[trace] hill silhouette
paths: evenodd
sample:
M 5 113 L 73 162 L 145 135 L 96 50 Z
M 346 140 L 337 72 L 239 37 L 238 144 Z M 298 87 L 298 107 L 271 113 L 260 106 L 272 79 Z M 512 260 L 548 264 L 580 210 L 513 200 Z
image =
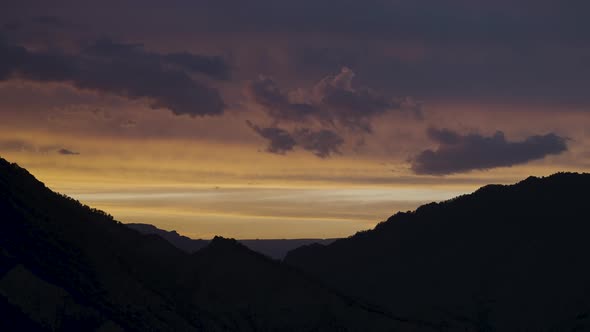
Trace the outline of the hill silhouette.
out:
M 0 158 L 0 330 L 16 331 L 359 331 L 422 330 L 426 327 L 378 312 L 372 306 L 359 302 L 307 277 L 295 269 L 254 252 L 235 241 L 216 237 L 205 247 L 191 255 L 175 247 L 157 235 L 144 235 L 123 225 L 104 212 L 85 206 L 70 198 L 53 192 L 23 169 Z
M 299 247 L 315 243 L 326 245 L 331 243 L 337 239 L 245 239 L 237 241 L 252 250 L 274 259 L 281 260 L 285 257 L 288 252 Z M 161 229 L 149 224 L 135 223 L 127 223 L 125 225 L 144 234 L 155 234 L 160 236 L 178 248 L 183 250 L 189 253 L 193 253 L 203 248 L 209 244 L 210 240 L 196 239 L 192 239 L 186 236 L 181 235 L 175 231 L 168 231 Z
M 289 253 L 284 261 L 334 286 L 338 289 L 380 306 L 383 310 L 417 320 L 426 320 L 441 330 L 454 331 L 590 331 L 590 265 L 588 259 L 590 252 L 590 174 L 559 173 L 545 178 L 532 177 L 513 185 L 488 185 L 474 192 L 445 202 L 427 204 L 412 212 L 397 213 L 371 230 L 335 242 L 327 246 L 315 245 L 301 247 Z
M 0 158 L 0 331 L 585 331 L 590 329 L 589 205 L 590 174 L 560 173 L 544 178 L 531 177 L 512 186 L 492 185 L 445 202 L 427 204 L 412 212 L 398 213 L 373 229 L 327 245 L 311 244 L 290 251 L 283 263 L 253 251 L 238 241 L 216 237 L 199 250 L 189 253 L 179 249 L 156 234 L 142 234 L 115 220 L 108 214 L 51 191 L 25 170 Z

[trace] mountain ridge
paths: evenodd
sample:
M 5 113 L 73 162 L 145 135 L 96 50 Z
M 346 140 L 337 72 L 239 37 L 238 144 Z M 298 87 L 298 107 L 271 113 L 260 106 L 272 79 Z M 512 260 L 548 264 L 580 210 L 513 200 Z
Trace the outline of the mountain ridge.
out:
M 313 244 L 291 250 L 282 262 L 251 250 L 237 240 L 214 237 L 206 247 L 193 253 L 184 252 L 160 236 L 153 234 L 143 235 L 116 220 L 105 212 L 86 206 L 66 196 L 53 192 L 24 169 L 0 159 L 0 328 L 15 329 L 77 331 L 370 331 L 556 331 L 590 329 L 590 269 L 587 264 L 590 228 L 587 194 L 590 184 L 590 174 L 560 173 L 541 178 L 530 177 L 513 185 L 489 185 L 447 201 L 423 205 L 414 211 L 397 213 L 374 228 L 325 245 Z
M 357 233 L 349 238 L 338 240 L 327 246 L 307 246 L 296 249 L 287 254 L 285 261 L 324 281 L 328 280 L 337 288 L 383 306 L 389 311 L 419 320 L 425 318 L 441 326 L 472 329 L 490 328 L 503 331 L 542 330 L 567 322 L 575 325 L 577 312 L 586 313 L 590 310 L 590 288 L 585 284 L 590 278 L 590 270 L 584 262 L 590 246 L 584 238 L 590 231 L 587 191 L 590 187 L 590 174 L 562 172 L 546 177 L 531 177 L 512 185 L 487 185 L 472 193 L 441 202 L 423 205 L 414 211 L 397 213 L 371 230 Z
M 307 239 L 303 238 L 301 239 L 242 239 L 237 241 L 243 244 L 250 249 L 263 254 L 274 259 L 282 260 L 287 253 L 289 251 L 300 246 L 313 243 L 329 244 L 337 239 Z M 205 247 L 212 240 L 197 239 L 193 239 L 180 234 L 174 230 L 167 231 L 150 224 L 136 223 L 125 223 L 126 226 L 138 231 L 143 234 L 156 234 L 167 240 L 178 248 L 190 253 L 195 252 Z
M 144 235 L 123 225 L 104 212 L 86 206 L 66 196 L 54 193 L 24 169 L 0 159 L 0 288 L 0 318 L 10 326 L 28 324 L 41 330 L 78 331 L 302 331 L 329 330 L 356 331 L 372 330 L 384 331 L 408 324 L 368 310 L 353 300 L 331 290 L 300 273 L 293 273 L 294 269 L 251 250 L 233 240 L 215 238 L 209 246 L 194 254 L 185 253 L 157 235 Z M 12 315 L 16 311 L 23 315 Z M 24 317 L 26 321 L 15 321 Z

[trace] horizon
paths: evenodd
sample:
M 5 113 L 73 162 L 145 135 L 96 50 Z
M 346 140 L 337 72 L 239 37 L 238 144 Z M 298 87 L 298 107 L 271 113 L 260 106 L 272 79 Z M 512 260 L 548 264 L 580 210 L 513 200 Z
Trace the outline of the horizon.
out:
M 0 148 L 0 155 L 26 168 L 51 189 L 109 213 L 124 223 L 146 223 L 196 239 L 220 236 L 240 239 L 341 238 L 369 229 L 397 212 L 412 210 L 425 203 L 450 199 L 491 183 L 511 184 L 531 176 L 545 176 L 561 171 L 590 172 L 590 74 L 588 70 L 590 25 L 581 15 L 590 9 L 587 3 L 562 4 L 552 1 L 497 2 L 377 1 L 305 1 L 277 3 L 267 0 L 245 2 L 176 1 L 163 3 L 139 1 L 88 3 L 69 2 L 62 6 L 34 0 L 24 0 L 0 12 Z
M 456 198 L 471 194 L 484 187 L 491 185 L 515 185 L 530 178 L 544 178 L 554 176 L 560 174 L 590 174 L 586 172 L 559 171 L 545 176 L 538 176 L 530 175 L 514 182 L 504 183 L 489 183 L 468 192 L 459 192 L 450 197 L 437 200 L 433 199 L 424 201 L 414 207 L 407 209 L 401 209 L 394 212 L 382 219 L 373 223 L 369 228 L 357 230 L 350 234 L 346 234 L 342 236 L 328 237 L 305 237 L 307 236 L 293 237 L 246 237 L 242 238 L 223 235 L 215 233 L 211 235 L 201 236 L 185 232 L 172 228 L 166 228 L 166 224 L 163 226 L 147 222 L 146 218 L 141 219 L 141 221 L 133 221 L 129 222 L 121 219 L 111 213 L 108 209 L 104 209 L 98 206 L 87 202 L 102 202 L 102 207 L 111 203 L 135 197 L 136 193 L 131 192 L 119 193 L 119 197 L 114 197 L 110 200 L 103 197 L 108 197 L 113 193 L 98 193 L 82 194 L 74 196 L 66 195 L 85 205 L 102 211 L 112 216 L 116 220 L 126 225 L 143 225 L 155 227 L 158 230 L 169 232 L 174 232 L 181 236 L 185 236 L 192 240 L 201 240 L 210 241 L 215 237 L 229 238 L 241 241 L 276 240 L 333 240 L 347 238 L 352 236 L 359 232 L 370 230 L 379 223 L 400 212 L 413 212 L 422 205 L 452 201 Z M 193 194 L 199 194 L 192 191 L 188 191 L 178 195 L 162 194 L 162 193 L 155 195 L 160 198 L 166 197 L 178 199 Z M 51 190 L 60 194 L 65 194 L 50 187 L 35 175 L 31 173 L 31 175 L 44 184 Z M 165 209 L 161 217 L 170 216 L 169 211 Z M 211 191 L 217 192 L 222 189 L 217 187 L 212 189 L 208 188 Z M 338 195 L 342 195 L 342 191 L 338 190 Z M 11 164 L 12 161 L 4 159 Z M 428 196 L 418 195 L 423 198 Z M 153 195 L 147 194 L 148 198 Z M 209 217 L 206 213 L 204 217 Z M 17 166 L 22 167 L 16 163 Z
M 413 201 L 409 204 L 409 208 L 396 210 L 385 217 L 377 221 L 369 220 L 368 222 L 369 228 L 356 230 L 352 233 L 336 237 L 307 237 L 303 236 L 299 237 L 250 237 L 240 238 L 229 236 L 224 236 L 219 234 L 207 235 L 210 237 L 201 237 L 172 228 L 162 228 L 150 223 L 132 222 L 126 222 L 115 217 L 116 220 L 120 221 L 124 224 L 140 224 L 154 226 L 161 230 L 169 232 L 177 232 L 180 236 L 185 236 L 191 239 L 211 241 L 214 237 L 220 236 L 224 238 L 232 238 L 239 241 L 258 240 L 326 240 L 347 238 L 354 235 L 360 231 L 372 230 L 378 223 L 386 221 L 390 217 L 399 212 L 403 212 L 414 211 L 421 206 L 430 203 L 439 203 L 447 201 L 451 201 L 458 197 L 471 194 L 480 189 L 486 186 L 493 185 L 511 185 L 516 184 L 530 177 L 539 178 L 544 178 L 545 176 L 535 176 L 531 175 L 515 182 L 503 183 L 490 183 L 486 184 L 468 192 L 458 192 L 447 198 L 427 200 L 423 201 Z M 83 194 L 77 196 L 80 201 L 84 204 L 85 201 L 94 202 L 106 201 L 98 197 L 93 199 Z M 562 173 L 589 174 L 588 172 L 581 172 L 581 173 L 565 171 L 559 171 L 548 175 L 551 176 Z M 107 206 L 118 199 L 114 198 L 110 201 L 104 204 Z M 96 206 L 88 204 L 91 208 Z M 168 214 L 163 213 L 162 218 Z M 216 192 L 220 188 L 215 188 Z M 108 210 L 104 211 L 110 214 Z M 106 195 L 111 194 L 106 192 Z

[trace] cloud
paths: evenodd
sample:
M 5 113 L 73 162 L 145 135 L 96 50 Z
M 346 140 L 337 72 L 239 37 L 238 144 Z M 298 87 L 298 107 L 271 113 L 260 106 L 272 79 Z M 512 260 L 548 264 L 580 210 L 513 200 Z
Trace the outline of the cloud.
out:
M 288 92 L 282 91 L 271 78 L 262 77 L 248 84 L 245 91 L 246 97 L 252 102 L 262 107 L 273 120 L 278 121 L 304 122 L 314 120 L 323 125 L 337 126 L 369 134 L 372 130 L 371 120 L 376 116 L 392 110 L 403 110 L 402 104 L 403 100 L 379 93 L 369 88 L 353 88 L 352 81 L 355 75 L 351 69 L 344 67 L 338 74 L 328 76 L 319 81 L 312 88 L 302 91 L 308 97 L 305 102 L 290 100 Z M 413 111 L 416 112 L 417 106 L 414 102 L 411 106 Z
M 340 154 L 339 148 L 344 142 L 343 138 L 334 132 L 329 130 L 324 129 L 317 131 L 313 131 L 308 128 L 303 128 L 295 131 L 293 135 L 300 146 L 304 149 L 311 152 L 318 157 L 325 158 L 333 154 Z
M 337 75 L 325 77 L 314 86 L 312 91 L 315 102 L 328 112 L 331 116 L 347 128 L 360 130 L 367 133 L 372 131 L 371 124 L 371 120 L 376 116 L 391 110 L 401 110 L 401 102 L 390 96 L 378 93 L 368 88 L 363 88 L 355 89 L 352 85 L 352 81 L 355 75 L 351 69 L 344 67 Z
M 319 78 L 320 74 L 345 66 L 352 66 L 363 73 L 363 79 L 369 85 L 394 91 L 401 96 L 410 95 L 430 100 L 441 99 L 480 101 L 484 98 L 502 102 L 538 101 L 544 103 L 581 102 L 588 106 L 590 98 L 586 88 L 590 82 L 587 45 L 590 35 L 590 21 L 583 15 L 590 10 L 590 2 L 577 0 L 565 6 L 554 0 L 492 1 L 392 1 L 372 0 L 366 1 L 304 0 L 279 3 L 271 0 L 235 1 L 196 0 L 191 2 L 172 0 L 165 10 L 154 3 L 134 0 L 124 2 L 108 0 L 93 4 L 82 2 L 69 4 L 67 12 L 62 12 L 63 19 L 82 22 L 91 29 L 105 31 L 112 36 L 136 36 L 145 42 L 159 47 L 202 44 L 208 48 L 221 48 L 235 55 L 238 62 L 244 64 L 240 71 L 276 73 L 289 70 L 298 81 Z M 30 15 L 45 15 L 56 12 L 51 3 L 22 1 L 0 12 L 0 21 L 30 22 Z M 22 34 L 24 40 L 46 42 L 46 31 L 39 29 Z M 274 62 L 262 54 L 279 54 Z M 119 9 L 115 14 L 107 9 L 115 7 Z M 334 15 L 334 8 L 338 8 L 339 15 Z
M 277 121 L 285 121 L 302 122 L 307 121 L 314 117 L 318 117 L 320 110 L 310 104 L 290 101 L 286 93 L 282 92 L 275 82 L 269 78 L 261 76 L 257 80 L 250 82 L 246 85 L 245 92 L 246 97 L 251 101 L 263 107 L 270 117 Z
M 77 155 L 81 154 L 79 152 L 75 152 L 64 148 L 58 150 L 58 153 L 62 155 Z
M 363 135 L 372 133 L 372 121 L 378 116 L 390 111 L 409 112 L 416 115 L 416 119 L 421 119 L 421 104 L 410 98 L 396 98 L 380 93 L 368 88 L 355 88 L 352 81 L 355 75 L 351 69 L 344 66 L 338 74 L 325 77 L 308 89 L 300 89 L 288 91 L 281 90 L 273 79 L 262 76 L 246 85 L 244 94 L 250 102 L 262 108 L 273 121 L 273 126 L 265 129 L 273 129 L 276 137 L 279 129 L 283 140 L 288 136 L 304 149 L 313 153 L 320 158 L 325 158 L 333 154 L 339 154 L 344 141 L 341 135 L 341 131 L 348 131 L 355 135 Z M 294 130 L 292 133 L 277 126 L 284 123 L 288 125 L 305 123 L 317 129 L 306 128 Z M 288 150 L 281 149 L 282 154 Z
M 128 61 L 140 61 L 155 66 L 167 66 L 172 65 L 191 72 L 205 75 L 214 79 L 223 80 L 228 80 L 231 76 L 231 68 L 224 57 L 220 56 L 203 55 L 186 52 L 181 52 L 160 54 L 146 51 L 142 44 L 119 43 L 107 38 L 103 38 L 97 40 L 83 49 L 83 52 L 89 55 L 95 55 L 110 58 L 125 59 Z
M 221 75 L 217 69 L 205 70 L 207 61 L 203 61 L 197 66 L 198 61 L 187 54 L 183 55 L 181 61 L 173 56 L 173 60 L 166 60 L 169 55 L 163 55 L 147 52 L 139 45 L 119 44 L 106 40 L 101 40 L 82 51 L 74 54 L 55 51 L 31 51 L 23 47 L 0 42 L 0 56 L 3 60 L 0 64 L 0 80 L 7 80 L 15 77 L 38 82 L 62 82 L 71 84 L 77 88 L 107 93 L 132 99 L 144 98 L 150 100 L 152 108 L 167 108 L 177 115 L 186 114 L 192 116 L 221 115 L 226 107 L 217 89 L 208 86 L 192 77 L 178 66 L 184 67 L 191 66 L 191 70 L 213 75 Z
M 268 145 L 266 150 L 271 153 L 280 154 L 284 154 L 288 151 L 293 150 L 294 146 L 297 144 L 294 139 L 289 132 L 283 129 L 274 127 L 270 127 L 262 128 L 254 124 L 247 120 L 247 125 L 255 131 L 259 135 L 264 138 L 268 140 Z
M 271 153 L 282 154 L 294 150 L 295 146 L 299 146 L 305 150 L 311 152 L 318 157 L 322 158 L 326 158 L 334 154 L 340 154 L 339 148 L 344 142 L 343 138 L 334 132 L 329 130 L 324 129 L 317 131 L 312 130 L 308 128 L 300 128 L 290 132 L 284 129 L 276 127 L 267 127 L 261 128 L 247 120 L 247 125 L 255 131 L 260 136 L 268 140 L 266 151 Z
M 162 58 L 171 64 L 175 64 L 195 73 L 201 73 L 216 79 L 223 80 L 229 80 L 231 76 L 231 68 L 223 57 L 219 56 L 198 55 L 186 52 L 174 53 L 167 54 Z
M 533 160 L 541 159 L 549 155 L 559 154 L 567 150 L 566 139 L 553 133 L 542 135 L 531 136 L 521 141 L 511 142 L 506 139 L 503 132 L 497 131 L 493 136 L 487 137 L 477 134 L 462 135 L 448 129 L 439 129 L 429 128 L 428 135 L 431 139 L 439 144 L 437 150 L 426 150 L 422 152 L 413 159 L 411 169 L 417 174 L 443 175 L 467 172 L 474 170 L 482 170 L 500 167 L 508 167 L 519 164 L 523 164 Z

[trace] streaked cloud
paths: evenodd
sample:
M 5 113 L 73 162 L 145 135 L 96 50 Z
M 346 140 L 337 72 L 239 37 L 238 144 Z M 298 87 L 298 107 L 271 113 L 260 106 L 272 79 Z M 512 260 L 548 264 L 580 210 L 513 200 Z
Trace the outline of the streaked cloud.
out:
M 249 121 L 247 121 L 248 126 L 254 130 L 257 134 L 264 138 L 268 140 L 268 145 L 266 151 L 277 154 L 284 154 L 289 151 L 293 150 L 296 144 L 297 144 L 295 140 L 289 132 L 283 129 L 275 127 L 264 127 L 262 128 L 254 124 Z
M 246 87 L 245 92 L 246 97 L 253 103 L 263 108 L 272 119 L 278 122 L 307 122 L 314 121 L 326 127 L 339 127 L 358 131 L 366 133 L 370 133 L 372 129 L 371 122 L 374 117 L 392 110 L 402 110 L 402 98 L 398 98 L 379 93 L 369 88 L 359 88 L 353 87 L 353 79 L 355 75 L 351 69 L 345 67 L 335 75 L 326 76 L 315 84 L 311 88 L 294 91 L 283 91 L 273 79 L 262 77 L 249 83 Z M 303 101 L 292 100 L 289 93 L 297 93 L 302 96 Z
M 318 157 L 322 158 L 326 158 L 334 154 L 341 154 L 339 147 L 344 144 L 344 139 L 336 133 L 330 130 L 324 129 L 314 131 L 308 128 L 302 128 L 295 131 L 293 135 L 298 143 L 303 149 L 311 152 Z
M 334 154 L 340 154 L 339 147 L 344 144 L 344 139 L 336 133 L 330 130 L 323 129 L 316 131 L 309 128 L 300 128 L 296 129 L 292 132 L 276 127 L 260 127 L 247 120 L 248 126 L 254 130 L 258 135 L 268 140 L 266 151 L 271 153 L 282 154 L 294 150 L 295 146 L 300 146 L 304 150 L 312 152 L 316 156 L 320 158 L 326 158 Z
M 345 143 L 343 136 L 348 133 L 355 135 L 363 135 L 372 134 L 373 129 L 372 122 L 377 117 L 391 111 L 403 112 L 408 111 L 414 115 L 416 119 L 421 119 L 420 105 L 409 98 L 398 98 L 379 93 L 369 88 L 358 88 L 353 86 L 354 71 L 344 66 L 338 74 L 326 76 L 308 89 L 300 89 L 289 91 L 282 91 L 273 79 L 262 77 L 248 83 L 244 93 L 251 103 L 262 108 L 273 121 L 275 126 L 262 129 L 255 126 L 250 125 L 258 134 L 270 141 L 267 151 L 282 154 L 293 149 L 296 144 L 308 151 L 321 158 L 340 153 L 339 147 Z M 291 124 L 313 126 L 320 129 L 313 129 L 308 127 L 295 129 L 290 132 L 278 126 Z
M 439 145 L 436 150 L 426 150 L 417 155 L 412 161 L 412 170 L 418 174 L 442 175 L 488 169 L 499 167 L 507 167 L 543 158 L 549 155 L 555 155 L 567 151 L 566 139 L 553 133 L 532 136 L 520 141 L 508 141 L 503 132 L 498 131 L 492 136 L 484 136 L 477 134 L 462 135 L 451 130 L 430 128 L 428 132 L 429 137 Z
M 131 99 L 147 98 L 152 108 L 166 108 L 178 115 L 202 116 L 222 114 L 226 106 L 218 90 L 192 77 L 181 68 L 187 68 L 217 78 L 223 78 L 228 74 L 218 59 L 185 53 L 159 54 L 145 51 L 141 45 L 120 44 L 109 40 L 100 40 L 77 53 L 72 54 L 53 50 L 30 50 L 21 46 L 0 41 L 0 56 L 3 60 L 0 64 L 0 80 L 16 78 L 40 82 L 61 82 L 71 84 L 77 88 L 111 94 Z M 170 67 L 171 63 L 180 67 Z
M 78 155 L 81 153 L 77 152 L 63 148 L 62 148 L 57 151 L 57 152 L 62 155 Z

